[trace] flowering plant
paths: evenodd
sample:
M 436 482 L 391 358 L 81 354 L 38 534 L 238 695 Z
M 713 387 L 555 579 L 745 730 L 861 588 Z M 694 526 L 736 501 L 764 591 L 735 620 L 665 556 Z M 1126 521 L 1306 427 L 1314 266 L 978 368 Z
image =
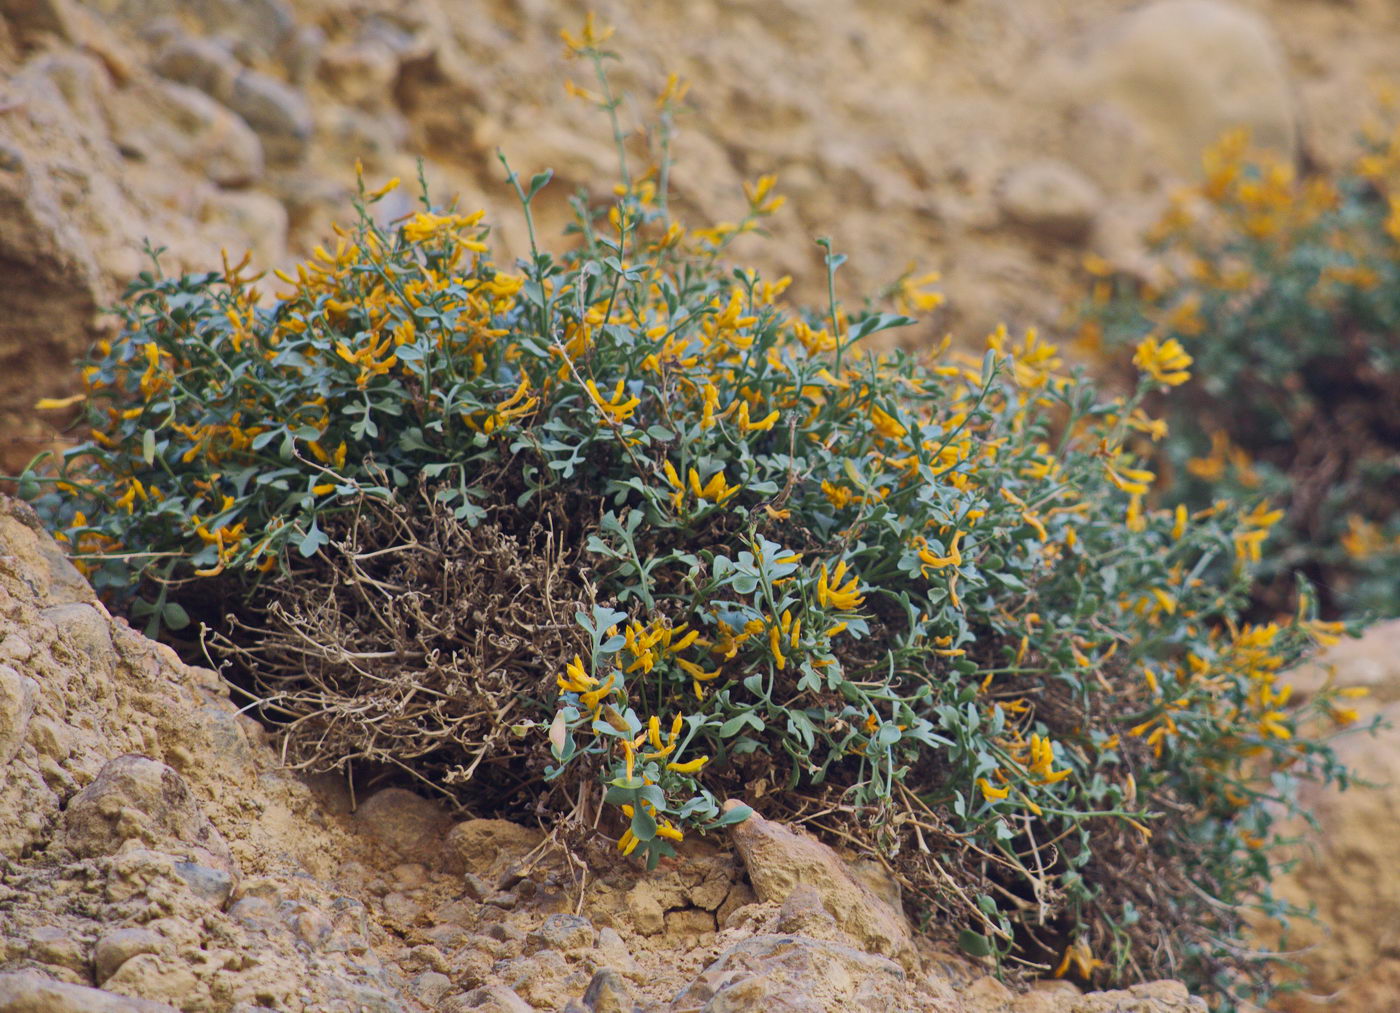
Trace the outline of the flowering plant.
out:
M 1183 192 L 1152 236 L 1161 253 L 1161 274 L 1150 283 L 1113 276 L 1106 264 L 1090 259 L 1091 285 L 1080 337 L 1102 352 L 1173 347 L 1196 359 L 1195 377 L 1156 375 L 1180 388 L 1162 406 L 1171 430 L 1156 456 L 1174 477 L 1170 500 L 1197 510 L 1222 497 L 1251 502 L 1266 498 L 1275 505 L 1281 533 L 1269 553 L 1256 556 L 1255 612 L 1264 616 L 1288 608 L 1297 574 L 1314 582 L 1324 615 L 1400 614 L 1400 584 L 1393 578 L 1400 556 L 1400 303 L 1400 139 L 1376 137 L 1366 154 L 1337 177 L 1301 178 L 1275 154 L 1251 150 L 1245 133 L 1230 134 L 1206 154 L 1204 183 Z
M 576 837 L 606 831 L 620 851 L 655 865 L 687 837 L 745 817 L 717 800 L 736 795 L 878 855 L 938 930 L 1004 967 L 1106 982 L 1189 972 L 1202 987 L 1268 978 L 1231 944 L 1242 905 L 1266 902 L 1273 820 L 1298 779 L 1338 774 L 1318 729 L 1341 711 L 1335 693 L 1292 707 L 1277 675 L 1310 644 L 1337 637 L 1303 598 L 1288 621 L 1241 624 L 1235 610 L 1271 513 L 1224 502 L 1192 512 L 1151 507 L 1154 476 L 1132 444 L 1163 426 L 1142 407 L 1153 390 L 1184 380 L 1192 361 L 1174 342 L 1142 344 L 1134 394 L 1105 400 L 1038 335 L 992 334 L 984 353 L 860 354 L 859 342 L 938 304 L 925 279 L 901 278 L 883 306 L 848 309 L 835 296 L 841 257 L 823 240 L 828 303 L 808 312 L 786 303 L 787 278 L 770 281 L 729 261 L 733 243 L 781 207 L 770 176 L 749 187 L 738 223 L 689 231 L 671 211 L 666 158 L 634 177 L 593 23 L 569 46 L 595 68 L 599 91 L 581 92 L 613 118 L 622 176 L 613 201 L 578 200 L 568 248 L 498 266 L 481 216 L 431 206 L 386 229 L 370 209 L 398 180 L 359 194 L 357 221 L 264 299 L 245 263 L 178 280 L 143 274 L 124 302 L 125 329 L 85 366 L 87 441 L 69 453 L 41 507 L 99 586 L 170 628 L 200 616 L 305 765 L 375 760 L 497 812 L 551 816 Z M 507 171 L 533 238 L 532 202 L 551 177 Z M 662 101 L 667 122 L 682 89 L 672 80 Z

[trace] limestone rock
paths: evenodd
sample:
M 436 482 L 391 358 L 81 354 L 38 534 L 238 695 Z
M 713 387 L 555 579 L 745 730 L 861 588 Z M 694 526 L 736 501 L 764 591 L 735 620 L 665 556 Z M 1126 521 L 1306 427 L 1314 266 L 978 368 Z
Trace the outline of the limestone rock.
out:
M 57 982 L 33 973 L 0 973 L 0 1009 L 8 1013 L 178 1013 L 176 1007 L 115 994 L 97 989 Z
M 1071 148 L 1080 168 L 1116 192 L 1133 192 L 1160 167 L 1182 179 L 1199 173 L 1201 151 L 1230 129 L 1244 126 L 1256 142 L 1292 157 L 1298 150 L 1299 127 L 1293 87 L 1284 54 L 1270 25 L 1259 15 L 1221 0 L 1156 0 L 1100 25 L 1072 71 L 1079 100 Z
M 1017 167 L 1006 175 L 1000 187 L 1000 203 L 1003 211 L 1010 220 L 1042 238 L 1072 243 L 1082 242 L 1091 232 L 1102 198 L 1095 185 L 1076 169 L 1058 160 L 1040 159 Z
M 8 764 L 18 751 L 26 735 L 39 692 L 39 684 L 32 679 L 21 675 L 14 667 L 0 663 L 0 766 Z
M 94 603 L 96 598 L 91 588 L 53 539 L 44 529 L 38 517 L 27 503 L 8 497 L 0 497 L 0 542 L 13 570 L 35 602 L 41 608 L 77 602 Z M 23 658 L 16 660 L 27 661 L 34 650 L 31 646 Z
M 210 39 L 177 34 L 167 42 L 153 62 L 154 69 L 164 77 L 199 89 L 237 113 L 258 136 L 269 159 L 278 163 L 288 164 L 300 161 L 305 155 L 314 127 L 312 113 L 305 97 L 293 87 L 266 74 L 242 66 L 228 48 Z
M 502 985 L 491 985 L 475 989 L 457 996 L 448 997 L 440 1008 L 445 1013 L 467 1013 L 467 1011 L 480 1011 L 480 1013 L 534 1013 L 534 1008 L 523 1000 L 514 990 Z
M 457 823 L 448 831 L 438 859 L 443 868 L 450 872 L 473 873 L 492 882 L 511 865 L 517 862 L 543 841 L 544 835 L 540 831 L 497 819 L 476 819 Z
M 95 857 L 115 853 L 125 841 L 135 839 L 195 855 L 226 876 L 236 875 L 236 867 L 228 846 L 219 831 L 210 823 L 182 777 L 167 765 L 141 755 L 124 755 L 107 762 L 95 781 L 73 798 L 65 811 L 59 843 L 78 857 Z M 191 876 L 208 878 L 193 870 Z
M 609 968 L 605 968 L 598 971 L 591 980 L 582 1000 L 583 1004 L 590 1013 L 632 1013 L 634 1002 L 632 995 L 625 981 L 619 973 Z
M 355 822 L 363 831 L 404 859 L 419 860 L 430 858 L 442 845 L 442 839 L 451 823 L 450 817 L 440 805 L 404 789 L 387 788 L 374 793 L 360 805 L 355 814 Z
M 98 984 L 105 982 L 128 960 L 137 955 L 158 952 L 163 948 L 163 937 L 148 929 L 132 927 L 112 930 L 98 940 L 94 949 L 93 958 Z
M 909 968 L 916 962 L 911 931 L 905 917 L 853 876 L 833 850 L 802 832 L 768 820 L 756 813 L 731 828 L 731 836 L 743 860 L 758 900 L 782 903 L 802 884 L 813 888 L 838 926 L 867 951 L 895 958 Z
M 829 1010 L 875 1008 L 888 1000 L 892 989 L 905 978 L 903 969 L 894 961 L 836 943 L 799 936 L 767 935 L 749 938 L 728 949 L 681 992 L 669 1009 L 674 1013 L 738 1013 L 742 1010 L 762 1009 L 774 1013 L 824 1013 Z
M 570 914 L 554 914 L 548 916 L 540 927 L 527 936 L 527 953 L 543 949 L 556 949 L 568 954 L 590 949 L 594 946 L 596 934 L 591 922 L 587 918 Z
M 109 100 L 115 141 L 129 152 L 164 152 L 190 170 L 201 172 L 219 186 L 242 187 L 258 181 L 264 173 L 263 147 L 257 135 L 245 121 L 201 90 L 171 81 L 142 81 L 113 93 Z

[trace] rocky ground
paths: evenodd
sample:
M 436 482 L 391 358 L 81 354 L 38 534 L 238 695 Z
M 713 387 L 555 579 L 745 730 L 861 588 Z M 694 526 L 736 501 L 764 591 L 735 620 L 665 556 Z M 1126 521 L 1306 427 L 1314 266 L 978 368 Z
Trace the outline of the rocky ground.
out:
M 258 724 L 239 712 L 217 674 L 186 665 L 109 614 L 23 504 L 0 497 L 0 959 L 0 1010 L 4 1013 L 154 1013 L 158 1011 L 263 1011 L 567 1010 L 576 1013 L 895 1010 L 946 1013 L 1179 1013 L 1206 1008 L 1174 981 L 1087 995 L 1063 981 L 1015 995 L 974 962 L 931 950 L 910 930 L 892 884 L 801 833 L 757 816 L 716 840 L 690 842 L 679 858 L 649 874 L 614 858 L 586 868 L 552 845 L 542 829 L 458 816 L 402 788 L 385 788 L 355 802 L 334 780 L 307 784 L 282 771 Z

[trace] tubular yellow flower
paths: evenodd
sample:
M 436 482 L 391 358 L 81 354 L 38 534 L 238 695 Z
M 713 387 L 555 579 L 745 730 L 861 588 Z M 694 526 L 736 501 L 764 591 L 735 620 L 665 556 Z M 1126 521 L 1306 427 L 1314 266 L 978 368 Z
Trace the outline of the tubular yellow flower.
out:
M 658 822 L 656 832 L 658 837 L 663 837 L 676 842 L 682 841 L 684 836 L 683 832 L 667 821 L 662 820 Z
M 822 565 L 818 582 L 817 593 L 818 601 L 823 607 L 841 611 L 852 611 L 863 605 L 864 597 L 858 593 L 859 579 L 854 573 L 845 585 L 841 583 L 847 572 L 847 565 L 844 560 L 838 563 L 835 570 L 829 577 L 826 565 Z
M 380 187 L 365 194 L 366 201 L 372 202 L 380 199 L 396 189 L 400 184 L 401 181 L 399 177 L 394 177 Z
M 710 757 L 706 755 L 684 763 L 677 763 L 673 762 L 667 764 L 667 769 L 676 772 L 686 774 L 690 774 L 698 772 L 705 764 L 709 762 Z
M 625 421 L 632 415 L 641 402 L 635 395 L 623 401 L 625 380 L 618 379 L 611 398 L 604 398 L 593 380 L 586 381 L 585 385 L 591 396 L 595 407 L 614 423 Z
M 1133 360 L 1134 365 L 1160 383 L 1170 386 L 1177 386 L 1190 380 L 1189 367 L 1194 360 L 1174 337 L 1161 344 L 1155 336 L 1149 336 L 1138 345 Z
M 1106 478 L 1117 488 L 1132 495 L 1145 495 L 1149 490 L 1150 484 L 1157 477 L 1152 471 L 1127 467 L 1110 460 L 1104 464 Z
M 751 421 L 748 401 L 741 401 L 737 416 L 737 425 L 741 432 L 754 432 L 771 430 L 780 417 L 780 412 L 775 409 L 758 421 Z
M 722 469 L 713 474 L 705 485 L 701 485 L 699 475 L 695 468 L 690 468 L 688 475 L 690 491 L 699 499 L 706 500 L 717 505 L 722 504 L 741 490 L 742 486 L 732 486 L 728 484 Z
M 916 545 L 920 546 L 918 556 L 923 564 L 923 569 L 940 569 L 950 566 L 957 567 L 962 565 L 963 561 L 960 544 L 965 532 L 957 530 L 948 546 L 947 554 L 942 556 L 937 555 L 925 547 L 927 543 L 921 536 L 916 539 Z
M 869 415 L 877 433 L 886 439 L 895 440 L 903 439 L 907 435 L 908 431 L 906 427 L 876 405 L 870 404 Z
M 1010 795 L 1010 787 L 995 788 L 988 779 L 984 777 L 979 777 L 976 782 L 984 798 L 987 802 L 1004 800 Z
M 615 33 L 615 27 L 597 27 L 594 12 L 587 12 L 581 33 L 578 37 L 566 30 L 560 30 L 560 38 L 565 44 L 569 53 L 574 54 L 580 54 L 597 47 L 608 40 Z
M 566 665 L 565 673 L 557 677 L 557 682 L 560 689 L 564 691 L 581 693 L 597 686 L 597 680 L 587 673 L 579 655 L 576 654 L 571 662 Z
M 781 639 L 782 633 L 778 626 L 774 625 L 769 628 L 769 639 L 770 649 L 775 661 L 777 667 L 780 671 L 786 669 L 786 658 L 783 654 L 781 648 Z
M 616 673 L 612 672 L 608 676 L 606 682 L 591 691 L 585 692 L 580 695 L 580 701 L 587 710 L 596 713 L 600 708 L 602 699 L 613 691 Z

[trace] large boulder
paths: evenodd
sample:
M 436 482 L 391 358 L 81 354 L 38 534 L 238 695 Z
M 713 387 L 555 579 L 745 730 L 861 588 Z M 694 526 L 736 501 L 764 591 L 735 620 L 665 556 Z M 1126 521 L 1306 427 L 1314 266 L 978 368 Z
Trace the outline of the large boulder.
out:
M 1065 75 L 1073 101 L 1070 118 L 1073 143 L 1069 149 L 1081 169 L 1115 192 L 1134 192 L 1165 175 L 1188 179 L 1199 172 L 1201 152 L 1230 129 L 1247 128 L 1255 142 L 1292 157 L 1298 151 L 1299 127 L 1296 99 L 1285 56 L 1268 22 L 1257 14 L 1221 0 L 1158 0 L 1109 20 L 1089 36 Z

